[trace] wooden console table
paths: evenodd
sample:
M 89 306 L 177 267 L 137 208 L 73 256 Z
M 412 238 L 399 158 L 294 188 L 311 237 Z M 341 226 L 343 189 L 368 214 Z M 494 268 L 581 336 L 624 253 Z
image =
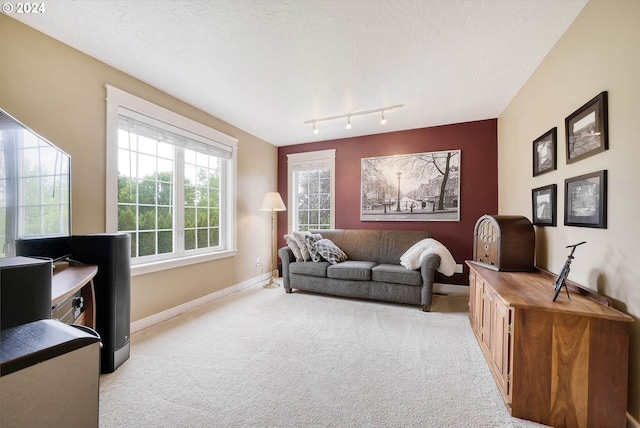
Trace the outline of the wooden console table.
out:
M 553 286 L 556 276 L 546 271 L 522 272 L 500 272 L 467 261 L 470 271 L 470 291 L 469 314 L 471 325 L 505 402 L 512 416 L 558 427 L 626 427 L 629 339 L 629 326 L 633 318 L 610 307 L 607 299 L 594 292 L 570 284 L 571 301 L 563 291 L 553 303 Z
M 58 318 L 55 314 L 64 314 L 71 310 L 74 306 L 74 297 L 79 291 L 83 301 L 83 309 L 79 316 L 72 320 L 72 324 L 85 325 L 95 330 L 95 296 L 93 279 L 97 273 L 98 269 L 97 265 L 78 265 L 66 264 L 55 265 L 52 280 L 52 318 Z

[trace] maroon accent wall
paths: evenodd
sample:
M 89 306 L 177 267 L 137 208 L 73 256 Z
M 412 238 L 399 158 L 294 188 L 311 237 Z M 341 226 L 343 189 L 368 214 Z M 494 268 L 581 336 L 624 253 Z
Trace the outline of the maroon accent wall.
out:
M 486 120 L 366 136 L 279 147 L 278 152 L 278 189 L 288 207 L 287 154 L 330 149 L 336 149 L 336 223 L 335 228 L 354 229 L 430 230 L 435 238 L 446 246 L 459 264 L 473 257 L 473 228 L 478 218 L 485 214 L 496 214 L 498 207 L 497 119 Z M 460 198 L 460 221 L 396 222 L 360 222 L 361 158 L 461 149 Z M 287 232 L 287 212 L 280 212 L 278 216 L 278 247 L 286 245 L 282 236 Z M 464 275 L 457 274 L 449 278 L 439 274 L 436 282 L 460 284 L 468 284 L 466 265 Z

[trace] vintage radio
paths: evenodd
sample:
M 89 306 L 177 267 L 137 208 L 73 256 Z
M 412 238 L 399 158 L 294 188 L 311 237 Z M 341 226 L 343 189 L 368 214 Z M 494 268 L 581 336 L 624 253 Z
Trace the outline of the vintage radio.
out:
M 532 224 L 526 217 L 510 215 L 484 215 L 477 220 L 474 230 L 473 261 L 478 264 L 498 271 L 531 271 L 535 269 L 534 259 L 535 255 L 535 232 Z

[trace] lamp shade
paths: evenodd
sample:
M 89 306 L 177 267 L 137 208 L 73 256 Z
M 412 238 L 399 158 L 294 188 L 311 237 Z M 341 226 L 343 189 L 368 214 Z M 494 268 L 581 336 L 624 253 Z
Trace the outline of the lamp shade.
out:
M 265 194 L 259 210 L 264 211 L 285 211 L 286 209 L 285 205 L 279 193 L 277 192 L 269 192 Z

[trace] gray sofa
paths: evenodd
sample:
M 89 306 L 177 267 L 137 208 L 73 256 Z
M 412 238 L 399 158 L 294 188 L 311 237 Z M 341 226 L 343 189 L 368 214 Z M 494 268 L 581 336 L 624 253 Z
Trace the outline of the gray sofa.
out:
M 431 232 L 423 231 L 359 230 L 352 229 L 312 230 L 311 232 L 321 234 L 323 238 L 329 239 L 347 254 L 348 260 L 333 265 L 326 261 L 315 262 L 311 261 L 297 262 L 294 254 L 288 246 L 279 249 L 278 254 L 282 262 L 283 285 L 286 292 L 291 293 L 293 289 L 303 290 L 333 295 L 369 299 L 399 303 L 420 305 L 423 311 L 429 311 L 431 306 L 434 274 L 440 263 L 440 256 L 432 254 L 426 257 L 418 270 L 409 270 L 400 264 L 400 258 L 412 245 L 431 236 Z

